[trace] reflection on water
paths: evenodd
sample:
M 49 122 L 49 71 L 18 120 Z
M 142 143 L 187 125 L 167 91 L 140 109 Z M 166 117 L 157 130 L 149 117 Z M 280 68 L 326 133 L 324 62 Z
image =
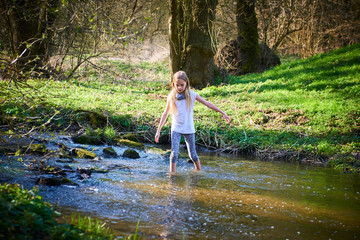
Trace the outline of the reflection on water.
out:
M 264 162 L 221 154 L 207 153 L 199 154 L 202 162 L 203 171 L 194 173 L 193 166 L 182 159 L 178 162 L 176 175 L 168 177 L 168 161 L 159 155 L 140 151 L 141 158 L 136 160 L 125 159 L 121 157 L 113 158 L 105 158 L 99 162 L 93 163 L 83 160 L 70 165 L 74 168 L 92 166 L 104 168 L 117 164 L 127 165 L 131 169 L 114 169 L 107 173 L 93 173 L 89 179 L 81 182 L 79 187 L 40 187 L 40 193 L 46 200 L 59 205 L 63 213 L 80 212 L 105 220 L 117 232 L 134 233 L 137 221 L 140 219 L 139 231 L 145 239 L 307 239 L 354 239 L 360 237 L 360 179 L 359 174 L 344 174 L 329 169 L 278 162 Z M 120 156 L 126 148 L 114 147 Z M 103 147 L 96 147 L 95 151 L 100 154 Z

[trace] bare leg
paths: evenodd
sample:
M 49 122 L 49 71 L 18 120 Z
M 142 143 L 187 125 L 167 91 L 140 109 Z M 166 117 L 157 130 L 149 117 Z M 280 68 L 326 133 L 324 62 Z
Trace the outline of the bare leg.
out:
M 195 168 L 196 170 L 200 171 L 201 169 L 200 158 L 198 161 L 194 162 Z
M 176 171 L 176 162 L 174 162 L 174 163 L 170 161 L 170 172 L 173 173 Z

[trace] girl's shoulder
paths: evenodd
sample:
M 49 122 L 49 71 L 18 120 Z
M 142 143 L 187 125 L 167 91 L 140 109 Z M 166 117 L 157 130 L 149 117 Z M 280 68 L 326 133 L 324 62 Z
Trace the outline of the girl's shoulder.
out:
M 194 90 L 190 89 L 189 92 L 190 90 L 190 95 L 192 96 L 196 96 L 197 94 Z
M 189 93 L 190 91 L 190 95 L 193 103 L 194 102 L 196 101 L 197 93 L 194 91 L 190 89 Z

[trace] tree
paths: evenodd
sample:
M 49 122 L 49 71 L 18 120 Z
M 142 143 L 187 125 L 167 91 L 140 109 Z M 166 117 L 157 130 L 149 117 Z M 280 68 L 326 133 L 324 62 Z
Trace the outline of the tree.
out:
M 187 73 L 192 85 L 197 88 L 201 88 L 212 83 L 215 77 L 216 69 L 213 58 L 215 54 L 214 45 L 213 22 L 215 18 L 215 11 L 217 3 L 217 0 L 187 0 L 183 1 L 179 0 L 170 0 L 170 49 L 171 71 L 172 74 L 179 70 L 183 70 Z
M 262 70 L 260 58 L 260 47 L 258 42 L 257 21 L 255 10 L 255 0 L 236 0 L 236 18 L 237 34 L 236 39 L 229 41 L 219 52 L 216 57 L 216 64 L 226 69 L 231 75 L 241 75 Z
M 0 23 L 2 28 L 1 41 L 9 54 L 14 61 L 12 62 L 17 70 L 27 71 L 38 70 L 42 68 L 49 58 L 49 44 L 52 34 L 51 28 L 57 16 L 57 11 L 60 6 L 61 1 L 57 0 L 34 0 L 30 1 L 10 0 L 3 0 L 0 4 L 0 14 L 1 18 Z
M 275 0 L 257 0 L 255 7 L 258 15 L 260 40 L 268 45 L 272 50 L 280 52 L 283 55 L 299 55 L 303 57 L 308 57 L 320 53 L 329 51 L 335 48 L 357 43 L 360 38 L 360 10 L 358 0 L 339 0 L 327 1 L 305 0 L 285 0 L 281 1 Z
M 238 31 L 237 41 L 239 45 L 239 51 L 237 60 L 242 63 L 241 74 L 244 74 L 257 71 L 260 60 L 260 50 L 258 42 L 257 21 L 255 10 L 255 0 L 236 0 L 236 19 Z

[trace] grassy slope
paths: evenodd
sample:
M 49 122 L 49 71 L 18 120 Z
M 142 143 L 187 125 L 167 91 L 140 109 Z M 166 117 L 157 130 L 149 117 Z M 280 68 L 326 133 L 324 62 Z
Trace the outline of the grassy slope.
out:
M 265 139 L 259 140 L 261 147 L 270 144 L 278 148 L 293 146 L 296 150 L 298 144 L 302 148 L 332 154 L 341 151 L 345 144 L 354 144 L 354 150 L 359 151 L 360 103 L 360 44 L 352 46 L 303 60 L 297 61 L 279 66 L 262 74 L 253 74 L 238 78 L 232 78 L 229 84 L 221 87 L 210 87 L 199 93 L 215 102 L 225 101 L 224 106 L 230 105 L 228 112 L 238 120 L 238 124 L 234 126 L 240 132 L 245 129 L 253 134 L 268 135 L 270 139 L 267 144 Z
M 195 118 L 197 130 L 197 140 L 199 144 L 241 152 L 246 151 L 269 157 L 316 158 L 324 161 L 336 155 L 332 162 L 357 164 L 355 158 L 359 156 L 360 148 L 359 138 L 360 114 L 360 43 L 307 59 L 287 63 L 260 74 L 251 74 L 240 77 L 230 77 L 229 83 L 219 86 L 212 86 L 197 92 L 227 112 L 233 122 L 228 126 L 219 114 L 198 103 L 195 108 Z M 122 63 L 105 61 L 103 65 L 113 71 L 100 74 L 84 69 L 84 76 L 68 81 L 33 82 L 40 88 L 37 94 L 46 96 L 46 105 L 55 106 L 63 112 L 74 114 L 77 109 L 95 110 L 108 113 L 115 129 L 123 116 L 130 116 L 135 130 L 154 130 L 157 126 L 157 121 L 163 110 L 169 89 L 170 73 L 166 64 L 151 64 L 145 63 L 135 66 Z M 9 115 L 18 114 L 20 110 L 8 100 L 3 109 Z M 168 134 L 169 120 L 163 132 Z M 342 158 L 337 154 L 343 154 Z

